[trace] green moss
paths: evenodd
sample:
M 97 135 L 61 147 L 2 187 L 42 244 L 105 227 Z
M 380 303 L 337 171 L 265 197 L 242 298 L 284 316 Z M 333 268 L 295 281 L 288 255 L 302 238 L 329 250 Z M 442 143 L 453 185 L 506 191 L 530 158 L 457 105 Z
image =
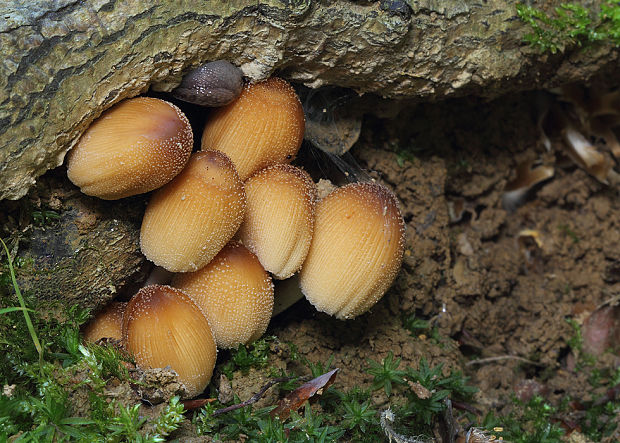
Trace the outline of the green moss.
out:
M 553 9 L 553 13 L 549 14 L 542 10 L 521 4 L 516 5 L 518 15 L 532 30 L 524 36 L 524 41 L 542 52 L 550 52 L 554 54 L 558 52 L 563 52 L 568 48 L 585 46 L 596 43 L 609 43 L 615 46 L 620 46 L 620 3 L 611 1 L 606 1 L 601 4 L 600 10 L 591 10 L 576 2 L 563 3 Z

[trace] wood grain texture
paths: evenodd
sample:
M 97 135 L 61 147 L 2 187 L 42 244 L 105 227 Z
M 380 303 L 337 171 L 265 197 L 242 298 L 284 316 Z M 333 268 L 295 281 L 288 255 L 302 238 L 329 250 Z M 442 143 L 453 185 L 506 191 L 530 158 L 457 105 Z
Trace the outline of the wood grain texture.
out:
M 67 151 L 76 143 L 81 133 L 102 111 L 122 99 L 140 94 L 150 87 L 167 92 L 178 84 L 183 73 L 207 60 L 226 59 L 241 67 L 245 74 L 254 80 L 266 78 L 276 71 L 289 80 L 310 86 L 337 85 L 392 98 L 435 99 L 471 94 L 493 97 L 509 91 L 547 86 L 588 77 L 617 64 L 618 53 L 603 46 L 574 54 L 542 57 L 520 44 L 524 29 L 510 0 L 467 1 L 457 0 L 442 2 L 431 0 L 410 1 L 406 13 L 390 11 L 385 2 L 287 0 L 248 1 L 116 0 L 39 0 L 33 1 L 7 0 L 0 7 L 0 199 L 23 197 L 39 175 L 61 164 Z

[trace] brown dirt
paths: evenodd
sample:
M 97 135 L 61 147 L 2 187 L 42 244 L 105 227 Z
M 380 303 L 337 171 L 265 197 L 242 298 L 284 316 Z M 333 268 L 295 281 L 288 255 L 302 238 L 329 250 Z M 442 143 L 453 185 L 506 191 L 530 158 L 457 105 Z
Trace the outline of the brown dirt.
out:
M 304 304 L 277 317 L 269 330 L 283 342 L 292 342 L 310 362 L 325 362 L 333 355 L 333 367 L 341 368 L 337 383 L 339 389 L 370 385 L 371 378 L 364 370 L 368 358 L 378 361 L 392 350 L 406 365 L 416 367 L 423 356 L 432 364 L 445 363 L 447 368 L 462 369 L 480 389 L 476 399 L 482 410 L 502 410 L 514 392 L 526 395 L 534 389 L 555 401 L 567 395 L 587 401 L 593 393 L 584 372 L 575 371 L 575 357 L 567 343 L 575 334 L 567 319 L 582 323 L 597 307 L 619 294 L 618 265 L 620 258 L 620 201 L 617 190 L 601 184 L 582 170 L 545 151 L 538 141 L 536 122 L 537 94 L 524 94 L 489 103 L 470 100 L 421 105 L 401 113 L 395 122 L 366 118 L 362 138 L 352 153 L 372 175 L 390 186 L 398 195 L 407 225 L 407 246 L 402 270 L 391 290 L 372 311 L 350 322 L 334 320 Z M 518 162 L 542 157 L 556 168 L 555 177 L 536 188 L 514 213 L 501 208 L 504 186 L 514 177 Z M 444 340 L 438 343 L 426 337 L 413 337 L 402 326 L 403 313 L 414 313 L 436 325 Z M 466 210 L 461 221 L 451 223 L 448 204 L 463 204 Z M 530 238 L 517 239 L 524 229 L 538 231 L 540 247 Z M 596 365 L 619 364 L 614 355 L 603 354 Z M 472 360 L 494 357 L 501 359 L 477 362 Z

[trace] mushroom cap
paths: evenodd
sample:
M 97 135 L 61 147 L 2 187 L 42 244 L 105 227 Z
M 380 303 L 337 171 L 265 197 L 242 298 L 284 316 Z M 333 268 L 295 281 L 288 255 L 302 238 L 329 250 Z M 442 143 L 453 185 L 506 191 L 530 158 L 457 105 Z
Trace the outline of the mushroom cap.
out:
M 197 395 L 205 389 L 212 375 L 216 359 L 216 346 L 208 321 L 200 309 L 188 295 L 177 289 L 167 286 L 153 285 L 142 288 L 130 301 L 125 312 L 122 331 L 123 343 L 127 351 L 133 355 L 138 365 L 144 368 L 163 368 L 170 366 L 177 374 L 186 387 L 190 397 Z
M 68 155 L 67 166 L 68 177 L 83 193 L 108 200 L 118 199 L 154 190 L 166 184 L 181 171 L 189 158 L 193 145 L 192 129 L 187 118 L 175 105 L 159 99 L 146 97 L 138 97 L 123 101 L 103 113 L 86 131 Z
M 229 62 L 224 60 L 216 60 L 204 64 L 192 70 L 184 76 L 179 86 L 170 92 L 173 96 L 184 101 L 198 105 L 215 107 L 227 105 L 234 100 L 240 95 L 243 88 L 243 74 L 241 70 Z
M 288 163 L 292 161 L 300 147 L 304 134 L 305 122 L 302 105 L 292 86 L 287 82 L 279 78 L 272 77 L 264 81 L 246 86 L 238 99 L 213 113 L 206 122 L 202 138 L 202 149 L 213 149 L 226 153 L 234 163 L 240 176 L 244 181 L 255 172 L 267 166 L 279 163 Z
M 154 193 L 146 209 L 141 228 L 140 243 L 142 251 L 149 260 L 171 272 L 183 272 L 194 271 L 206 265 L 225 245 L 234 235 L 242 222 L 245 208 L 245 195 L 243 185 L 238 176 L 232 163 L 225 154 L 214 151 L 203 151 L 192 154 L 186 168 L 172 181 Z
M 379 300 L 391 284 L 401 266 L 404 247 L 405 225 L 399 210 L 396 196 L 384 186 L 376 183 L 353 183 L 337 189 L 317 204 L 314 233 L 309 252 L 300 272 L 300 286 L 305 296 L 318 310 L 343 319 L 352 318 L 365 312 Z
M 314 225 L 314 210 L 317 197 L 317 186 L 305 171 L 288 164 L 281 164 L 268 167 L 259 171 L 248 179 L 245 184 L 247 204 L 244 220 L 239 231 L 239 236 L 243 243 L 257 256 L 264 268 L 279 279 L 288 278 L 300 269 L 309 249 Z
M 94 316 L 85 326 L 83 330 L 83 336 L 85 341 L 93 343 L 103 338 L 109 338 L 121 341 L 122 337 L 122 317 L 127 305 L 125 302 L 112 302 Z
M 273 283 L 255 255 L 239 242 L 231 242 L 205 267 L 195 272 L 178 274 L 173 279 L 173 285 L 187 293 L 201 308 L 207 317 L 212 328 L 218 347 L 225 348 L 235 347 L 241 343 L 245 344 L 257 339 L 265 332 L 271 317 L 274 299 Z

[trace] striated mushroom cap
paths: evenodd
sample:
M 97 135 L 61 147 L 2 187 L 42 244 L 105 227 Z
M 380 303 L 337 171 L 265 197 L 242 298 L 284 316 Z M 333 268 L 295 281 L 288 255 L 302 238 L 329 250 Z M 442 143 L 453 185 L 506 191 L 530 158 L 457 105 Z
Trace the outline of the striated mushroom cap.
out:
M 122 319 L 127 303 L 123 302 L 112 302 L 94 316 L 85 326 L 83 330 L 83 336 L 85 341 L 93 343 L 104 338 L 109 338 L 120 341 L 122 337 Z
M 243 182 L 255 172 L 267 166 L 279 163 L 290 163 L 298 152 L 303 139 L 305 123 L 302 105 L 292 86 L 282 79 L 273 77 L 261 82 L 246 86 L 238 99 L 213 113 L 206 122 L 202 138 L 202 150 L 211 149 L 226 153 L 234 163 Z
M 166 184 L 181 171 L 189 158 L 193 144 L 192 129 L 185 115 L 173 104 L 155 98 L 139 97 L 121 102 L 105 112 L 89 127 L 68 155 L 67 166 L 68 177 L 83 193 L 108 200 L 118 199 L 154 190 Z
M 224 348 L 232 348 L 241 343 L 245 344 L 256 340 L 265 332 L 271 317 L 274 299 L 274 291 L 271 279 L 254 254 L 241 244 L 236 242 L 231 242 L 207 265 L 198 271 L 190 273 L 176 274 L 173 280 L 173 285 L 187 293 L 201 308 L 209 320 L 218 346 Z
M 243 243 L 257 256 L 264 268 L 279 279 L 288 278 L 300 269 L 309 249 L 314 225 L 314 212 L 317 195 L 317 188 L 310 176 L 304 171 L 289 164 L 280 164 L 263 169 L 248 179 L 245 184 L 247 204 L 244 220 L 239 231 L 239 236 Z
M 335 190 L 317 204 L 314 233 L 309 252 L 300 272 L 300 286 L 305 296 L 318 310 L 335 316 L 340 319 L 350 319 L 365 312 L 379 300 L 391 284 L 401 266 L 404 247 L 405 225 L 399 210 L 396 197 L 385 187 L 376 183 L 354 183 Z
M 242 222 L 245 208 L 245 196 L 243 185 L 238 176 L 231 161 L 222 153 L 214 151 L 205 151 L 192 154 L 186 168 L 171 182 L 156 192 L 147 206 L 141 227 L 140 242 L 142 251 L 149 260 L 171 272 L 187 272 L 199 269 L 209 262 L 233 236 Z
M 216 359 L 216 346 L 208 321 L 198 306 L 183 292 L 169 286 L 152 285 L 142 288 L 129 302 L 123 320 L 122 334 L 124 346 L 134 357 L 138 365 L 144 368 L 163 368 L 170 366 L 177 374 L 186 387 L 190 397 L 200 394 L 206 387 L 212 375 Z

